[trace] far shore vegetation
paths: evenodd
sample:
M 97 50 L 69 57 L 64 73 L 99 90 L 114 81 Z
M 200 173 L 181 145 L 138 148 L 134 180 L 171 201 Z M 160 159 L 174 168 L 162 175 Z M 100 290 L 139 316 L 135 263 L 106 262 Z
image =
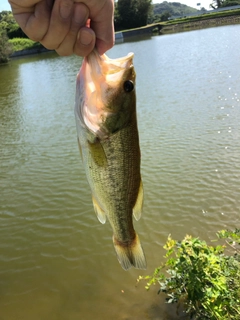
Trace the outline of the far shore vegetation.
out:
M 41 47 L 41 44 L 30 39 L 26 38 L 16 38 L 12 39 L 9 39 L 9 42 L 12 46 L 13 51 L 28 50 L 33 49 L 39 47 Z
M 134 29 L 148 25 L 155 25 L 167 26 L 189 22 L 189 23 L 209 19 L 217 19 L 223 17 L 240 15 L 240 9 L 231 9 L 231 6 L 240 5 L 240 0 L 212 0 L 211 9 L 216 9 L 229 7 L 229 10 L 207 12 L 208 8 L 199 7 L 199 10 L 177 2 L 169 2 L 165 1 L 157 4 L 152 4 L 151 0 L 115 0 L 115 11 L 114 22 L 116 31 L 121 31 Z M 11 11 L 2 11 L 0 14 L 0 63 L 6 63 L 13 52 L 24 50 L 38 49 L 42 47 L 40 43 L 37 43 L 31 40 L 25 35 L 16 22 Z

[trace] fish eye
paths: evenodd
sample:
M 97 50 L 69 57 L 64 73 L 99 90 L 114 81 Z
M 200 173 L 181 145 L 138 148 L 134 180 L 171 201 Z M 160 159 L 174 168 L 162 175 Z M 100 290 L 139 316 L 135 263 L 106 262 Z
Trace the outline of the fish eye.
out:
M 125 92 L 129 92 L 133 91 L 134 87 L 134 85 L 132 81 L 130 80 L 126 80 L 124 83 L 123 87 L 124 87 Z

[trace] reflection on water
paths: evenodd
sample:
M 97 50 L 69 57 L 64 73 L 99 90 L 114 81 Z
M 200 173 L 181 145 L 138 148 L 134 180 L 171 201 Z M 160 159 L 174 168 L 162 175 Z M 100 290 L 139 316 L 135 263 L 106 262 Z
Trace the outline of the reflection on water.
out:
M 174 308 L 163 303 L 164 299 L 156 294 L 157 288 L 146 293 L 142 285 L 135 286 L 137 275 L 150 273 L 161 261 L 163 253 L 162 246 L 170 232 L 174 238 L 182 238 L 187 232 L 205 239 L 213 238 L 217 229 L 239 227 L 240 133 L 239 129 L 240 109 L 240 67 L 239 38 L 240 26 L 229 26 L 155 37 L 142 41 L 127 42 L 115 46 L 108 54 L 112 57 L 122 56 L 131 51 L 135 53 L 135 66 L 137 73 L 138 118 L 142 157 L 142 173 L 145 193 L 143 217 L 136 226 L 146 253 L 148 268 L 146 272 L 136 270 L 124 271 L 117 262 L 112 243 L 111 226 L 100 224 L 94 214 L 90 194 L 77 148 L 75 122 L 73 112 L 75 88 L 75 77 L 82 60 L 77 57 L 60 57 L 52 53 L 14 60 L 9 65 L 0 67 L 0 183 L 0 319 L 55 320 L 94 319 L 180 319 Z

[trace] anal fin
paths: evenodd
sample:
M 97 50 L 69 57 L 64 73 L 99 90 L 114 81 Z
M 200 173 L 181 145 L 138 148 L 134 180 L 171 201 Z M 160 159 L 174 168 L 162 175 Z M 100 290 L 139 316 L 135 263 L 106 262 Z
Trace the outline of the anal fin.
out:
M 106 215 L 104 211 L 100 206 L 94 196 L 92 196 L 92 198 L 94 209 L 99 221 L 103 224 L 105 224 L 106 220 Z
M 141 179 L 140 183 L 137 199 L 135 204 L 133 208 L 133 214 L 135 218 L 137 221 L 141 218 L 143 202 L 143 186 L 142 181 Z

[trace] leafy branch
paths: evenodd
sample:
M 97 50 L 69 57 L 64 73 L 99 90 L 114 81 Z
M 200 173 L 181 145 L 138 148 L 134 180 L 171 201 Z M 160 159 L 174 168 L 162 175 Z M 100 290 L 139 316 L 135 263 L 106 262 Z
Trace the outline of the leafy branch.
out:
M 167 294 L 166 303 L 174 303 L 178 302 L 184 304 L 185 311 L 189 318 L 200 319 L 219 320 L 240 319 L 240 255 L 239 251 L 240 239 L 240 229 L 236 229 L 234 232 L 227 230 L 222 230 L 217 233 L 219 240 L 223 238 L 232 251 L 232 255 L 225 255 L 226 245 L 219 244 L 215 246 L 208 245 L 205 241 L 186 235 L 182 241 L 175 241 L 170 235 L 164 247 L 166 251 L 165 257 L 167 260 L 160 267 L 156 268 L 152 276 L 139 277 L 137 281 L 144 280 L 148 283 L 144 287 L 148 290 L 152 285 L 159 284 L 160 288 L 158 292 Z

